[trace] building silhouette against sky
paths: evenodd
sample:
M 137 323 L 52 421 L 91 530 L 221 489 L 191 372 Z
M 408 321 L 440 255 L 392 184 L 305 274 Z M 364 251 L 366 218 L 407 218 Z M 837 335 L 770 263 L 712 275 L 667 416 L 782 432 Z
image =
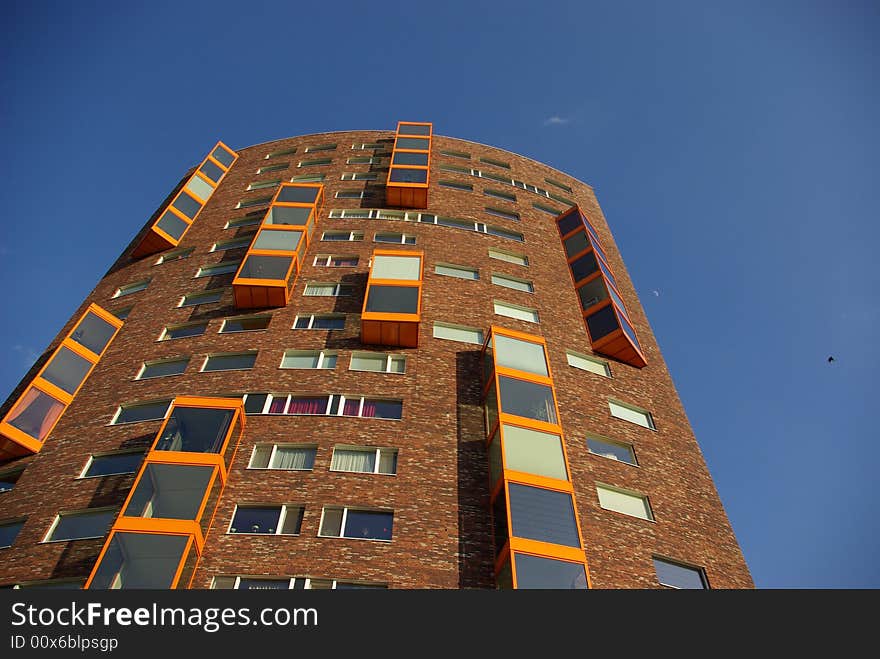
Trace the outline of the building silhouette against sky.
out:
M 20 587 L 153 588 L 551 588 L 752 587 L 751 577 L 629 276 L 591 187 L 546 165 L 487 145 L 435 135 L 430 123 L 401 122 L 395 131 L 346 131 L 294 137 L 237 150 L 218 142 L 163 201 L 0 410 L 0 585 Z

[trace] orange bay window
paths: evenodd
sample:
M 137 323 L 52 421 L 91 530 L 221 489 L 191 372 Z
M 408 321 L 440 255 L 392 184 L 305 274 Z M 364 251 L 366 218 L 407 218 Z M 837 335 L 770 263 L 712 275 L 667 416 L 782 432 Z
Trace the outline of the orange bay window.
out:
M 178 397 L 145 459 L 85 587 L 94 589 L 169 588 L 186 588 L 203 549 L 206 532 L 228 477 L 228 469 L 245 425 L 242 401 L 227 399 Z
M 424 253 L 419 251 L 374 250 L 361 319 L 361 342 L 371 344 L 407 347 L 417 347 L 420 319 Z
M 429 170 L 432 136 L 432 123 L 399 122 L 392 153 L 386 185 L 386 205 L 408 208 L 427 208 L 429 180 Z
M 222 142 L 218 142 L 155 222 L 132 253 L 133 258 L 138 258 L 163 251 L 178 245 L 184 235 L 226 174 L 239 156 Z
M 305 251 L 310 243 L 324 200 L 324 193 L 322 184 L 282 184 L 276 193 L 258 231 L 233 280 L 234 301 L 238 308 L 274 307 L 287 306 L 292 286 L 302 266 Z
M 624 303 L 618 291 L 617 284 L 597 234 L 585 214 L 576 205 L 559 216 L 556 221 L 566 254 L 573 282 L 578 295 L 586 328 L 594 351 L 640 368 L 647 363 Z
M 97 305 L 91 304 L 72 329 L 55 350 L 0 423 L 0 460 L 39 452 L 50 433 L 123 325 L 122 321 Z
M 568 462 L 544 340 L 540 337 L 493 326 L 484 346 L 484 405 L 486 420 L 494 536 L 496 549 L 496 580 L 500 588 L 589 588 L 589 580 Z

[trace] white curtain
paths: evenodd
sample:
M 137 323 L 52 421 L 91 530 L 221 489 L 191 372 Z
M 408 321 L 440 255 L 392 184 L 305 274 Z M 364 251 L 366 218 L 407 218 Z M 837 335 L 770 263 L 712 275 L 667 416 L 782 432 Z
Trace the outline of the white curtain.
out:
M 313 465 L 315 449 L 311 448 L 300 448 L 278 447 L 273 460 L 272 468 L 279 469 L 311 469 Z
M 334 451 L 331 465 L 331 469 L 341 471 L 374 473 L 375 468 L 376 451 L 366 451 L 336 448 Z

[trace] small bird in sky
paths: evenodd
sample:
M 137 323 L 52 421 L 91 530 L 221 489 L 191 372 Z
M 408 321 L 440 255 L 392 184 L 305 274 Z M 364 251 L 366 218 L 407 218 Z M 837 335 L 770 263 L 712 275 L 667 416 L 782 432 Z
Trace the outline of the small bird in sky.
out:
M 830 356 L 827 358 L 827 362 L 830 363 L 834 362 L 835 360 L 836 359 L 832 356 Z
M 660 296 L 660 292 L 658 290 L 654 289 L 652 292 L 655 297 L 659 297 Z

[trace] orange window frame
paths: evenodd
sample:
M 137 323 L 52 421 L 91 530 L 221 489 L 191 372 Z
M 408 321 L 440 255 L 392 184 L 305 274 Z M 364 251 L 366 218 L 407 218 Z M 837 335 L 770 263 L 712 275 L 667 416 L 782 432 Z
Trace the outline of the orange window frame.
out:
M 421 319 L 422 301 L 422 290 L 424 281 L 425 253 L 421 250 L 392 250 L 378 249 L 373 251 L 361 315 L 361 342 L 373 345 L 395 345 L 403 347 L 417 347 Z M 373 286 L 386 286 L 398 288 L 413 288 L 417 290 L 417 307 L 414 313 L 379 312 L 367 311 L 367 306 Z M 380 279 L 372 277 L 377 256 L 419 258 L 419 280 L 389 279 Z M 397 342 L 388 343 L 383 341 L 382 336 L 394 335 L 396 328 Z M 402 331 L 406 331 L 406 336 L 401 337 Z
M 38 453 L 51 434 L 61 417 L 79 392 L 117 335 L 124 322 L 98 305 L 93 303 L 88 306 L 40 369 L 13 404 L 0 422 L 0 459 L 25 455 L 29 453 Z M 33 389 L 50 396 L 62 403 L 63 407 L 46 430 L 44 439 L 40 440 L 11 425 L 10 419 L 17 407 Z M 72 393 L 67 392 L 42 377 L 44 372 L 51 366 L 55 357 L 65 348 L 89 362 L 90 366 L 80 382 Z M 72 335 L 89 313 L 108 323 L 115 329 L 100 354 L 96 354 L 73 339 Z
M 388 174 L 386 178 L 386 188 L 389 204 L 412 208 L 427 208 L 427 191 L 430 185 L 430 173 L 431 155 L 433 143 L 433 124 L 429 122 L 418 122 L 400 121 L 398 124 L 389 164 Z M 405 170 L 417 170 L 425 172 L 425 182 L 398 182 L 392 181 L 392 174 L 396 169 Z M 423 153 L 428 155 L 426 165 L 412 165 L 394 164 L 394 160 L 397 153 Z M 402 148 L 397 147 L 400 137 L 423 139 L 427 141 L 427 149 Z M 428 126 L 428 134 L 416 135 L 406 132 L 406 126 Z M 405 196 L 404 191 L 409 191 Z
M 117 533 L 143 534 L 148 535 L 153 534 L 182 536 L 188 539 L 172 580 L 170 589 L 176 589 L 180 584 L 180 578 L 191 552 L 194 548 L 200 556 L 201 548 L 198 547 L 196 538 L 188 533 L 179 531 L 175 532 L 169 531 L 148 531 L 135 530 L 127 528 L 118 528 L 114 525 L 96 560 L 91 572 L 83 587 L 84 591 L 90 588 L 98 569 L 105 556 L 105 555 Z
M 185 235 L 192 224 L 197 218 L 213 194 L 225 178 L 229 171 L 239 158 L 238 154 L 220 140 L 210 150 L 207 155 L 199 164 L 167 206 L 161 209 L 155 221 L 132 253 L 133 259 L 151 255 L 179 245 Z M 158 224 L 167 211 L 187 225 L 179 237 L 175 238 L 160 228 Z M 173 205 L 185 192 L 199 202 L 201 207 L 191 219 Z M 190 183 L 194 178 L 198 178 L 212 188 L 211 194 L 205 199 L 189 188 Z M 216 183 L 200 171 L 206 162 L 210 162 L 222 170 L 222 174 Z M 232 156 L 232 163 L 227 167 L 214 158 L 212 154 L 220 147 Z

